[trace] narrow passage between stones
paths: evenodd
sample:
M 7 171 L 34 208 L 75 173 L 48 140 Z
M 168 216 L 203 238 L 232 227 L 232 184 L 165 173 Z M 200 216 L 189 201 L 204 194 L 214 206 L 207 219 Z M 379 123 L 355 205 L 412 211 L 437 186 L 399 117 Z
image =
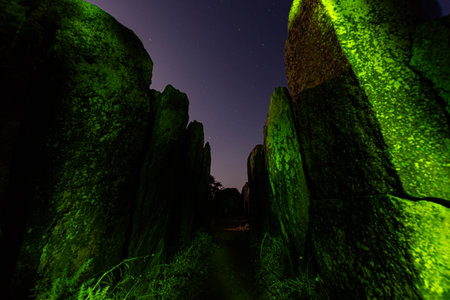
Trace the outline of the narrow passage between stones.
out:
M 244 218 L 235 218 L 233 219 L 223 219 L 215 221 L 210 227 L 210 233 L 212 236 L 215 247 L 210 256 L 206 258 L 205 263 L 207 266 L 207 279 L 204 283 L 203 292 L 199 295 L 198 299 L 212 299 L 216 300 L 235 299 L 254 299 L 257 292 L 257 288 L 254 269 L 252 263 L 252 251 L 250 243 L 250 236 L 248 220 Z

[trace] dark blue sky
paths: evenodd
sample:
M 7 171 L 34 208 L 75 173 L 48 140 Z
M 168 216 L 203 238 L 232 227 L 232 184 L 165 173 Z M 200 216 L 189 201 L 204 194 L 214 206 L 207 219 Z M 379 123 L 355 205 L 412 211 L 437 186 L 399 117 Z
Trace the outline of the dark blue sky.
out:
M 171 84 L 188 95 L 190 104 L 189 112 L 190 120 L 197 120 L 203 123 L 205 131 L 205 140 L 210 142 L 212 150 L 212 175 L 226 187 L 235 187 L 240 190 L 247 179 L 246 164 L 248 155 L 254 146 L 263 142 L 263 127 L 268 110 L 272 91 L 279 86 L 287 86 L 283 53 L 287 32 L 288 14 L 292 0 L 128 0 L 88 0 L 113 16 L 121 23 L 134 31 L 143 43 L 154 63 L 152 82 L 151 88 L 162 91 L 167 84 Z M 440 0 L 444 16 L 449 13 L 450 5 L 448 0 Z

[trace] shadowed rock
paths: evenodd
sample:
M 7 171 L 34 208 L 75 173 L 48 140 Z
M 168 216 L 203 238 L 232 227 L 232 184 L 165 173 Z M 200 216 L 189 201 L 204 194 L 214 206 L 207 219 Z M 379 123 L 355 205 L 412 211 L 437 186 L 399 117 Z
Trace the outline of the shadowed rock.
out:
M 265 161 L 264 145 L 257 145 L 250 154 L 247 161 L 247 170 L 250 195 L 250 202 L 252 206 L 252 209 L 250 213 L 250 221 L 252 228 L 252 235 L 257 239 L 261 239 L 264 232 L 266 232 L 279 234 L 279 226 L 274 217 L 271 205 L 271 191 Z
M 128 257 L 147 257 L 143 262 L 137 265 L 132 271 L 137 275 L 157 264 L 164 261 L 172 228 L 170 224 L 175 216 L 172 212 L 178 203 L 179 191 L 172 186 L 181 179 L 179 174 L 183 172 L 182 165 L 184 154 L 185 130 L 188 120 L 188 100 L 185 94 L 168 85 L 162 93 L 155 92 L 154 101 L 154 118 L 149 146 L 141 169 L 140 183 L 135 211 L 133 216 L 130 242 L 128 248 Z
M 1 114 L 8 116 L 1 119 L 1 138 L 10 141 L 2 154 L 0 190 L 4 189 L 6 176 L 7 191 L 1 195 L 1 225 L 10 265 L 2 269 L 7 278 L 12 278 L 12 298 L 25 298 L 34 286 L 41 298 L 46 298 L 52 281 L 66 271 L 66 276 L 72 276 L 88 259 L 93 260 L 82 276 L 82 279 L 119 262 L 122 254 L 131 204 L 136 192 L 137 161 L 140 157 L 148 121 L 150 102 L 148 87 L 150 83 L 152 63 L 142 44 L 133 33 L 118 23 L 110 16 L 86 1 L 36 1 L 31 4 L 21 1 L 2 1 L 1 14 L 7 21 L 1 27 L 2 78 L 8 76 L 0 107 Z

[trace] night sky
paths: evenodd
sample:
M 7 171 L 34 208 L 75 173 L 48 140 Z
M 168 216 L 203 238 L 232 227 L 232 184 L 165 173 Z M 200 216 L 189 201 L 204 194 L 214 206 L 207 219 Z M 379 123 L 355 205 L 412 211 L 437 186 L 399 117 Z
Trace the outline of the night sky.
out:
M 188 95 L 190 105 L 189 110 L 190 120 L 197 120 L 203 123 L 205 132 L 205 140 L 211 144 L 212 158 L 211 174 L 226 187 L 235 187 L 240 189 L 247 180 L 246 164 L 248 155 L 255 145 L 263 143 L 263 128 L 273 90 L 279 86 L 287 86 L 284 61 L 284 45 L 287 35 L 287 27 L 288 15 L 292 0 L 107 0 L 88 0 L 116 18 L 120 23 L 133 30 L 141 40 L 152 59 L 154 64 L 151 88 L 162 91 L 168 83 Z M 443 16 L 450 13 L 450 0 L 440 0 Z M 436 14 L 436 8 L 429 8 L 432 14 Z M 428 3 L 433 1 L 423 0 Z

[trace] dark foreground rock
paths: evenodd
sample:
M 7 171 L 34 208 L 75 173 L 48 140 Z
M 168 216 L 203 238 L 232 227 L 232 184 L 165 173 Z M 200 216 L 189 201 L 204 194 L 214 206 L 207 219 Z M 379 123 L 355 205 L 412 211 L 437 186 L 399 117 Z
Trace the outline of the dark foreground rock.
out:
M 153 257 L 152 262 L 169 255 L 169 240 L 175 245 L 182 234 L 188 238 L 199 208 L 205 203 L 210 165 L 210 145 L 203 146 L 203 131 L 200 123 L 194 123 L 187 132 L 188 103 L 187 96 L 169 85 L 163 93 L 149 91 L 153 63 L 135 34 L 95 6 L 81 0 L 33 1 L 0 1 L 0 16 L 4 21 L 0 27 L 0 55 L 2 96 L 0 102 L 0 220 L 1 273 L 11 281 L 2 281 L 0 298 L 23 299 L 32 295 L 44 299 L 55 297 L 68 298 L 83 281 L 101 274 L 129 256 Z M 192 207 L 183 218 L 189 221 L 179 221 L 174 206 Z M 188 176 L 190 184 L 183 190 L 185 197 L 179 198 L 181 190 L 173 187 L 184 182 Z M 185 224 L 187 233 L 181 233 L 180 223 Z M 75 275 L 77 282 L 69 282 Z
M 4 37 L 11 43 L 1 48 L 8 73 L 0 72 L 9 77 L 6 98 L 2 98 L 2 107 L 12 105 L 12 110 L 5 113 L 17 119 L 7 122 L 5 135 L 16 135 L 10 145 L 16 152 L 8 167 L 15 172 L 10 175 L 6 196 L 2 201 L 2 229 L 9 252 L 7 278 L 12 278 L 13 296 L 21 299 L 35 286 L 39 292 L 48 291 L 52 280 L 66 269 L 72 275 L 88 260 L 93 260 L 85 274 L 89 276 L 112 264 L 119 262 L 122 254 L 131 201 L 135 192 L 135 177 L 145 138 L 150 108 L 149 86 L 151 77 L 152 62 L 139 40 L 131 31 L 117 23 L 112 17 L 87 2 L 61 0 L 56 4 L 45 1 L 38 1 L 29 6 L 12 0 L 2 12 L 17 26 L 16 35 Z M 20 122 L 20 132 L 15 129 L 15 122 Z M 12 67 L 17 63 L 17 70 Z

